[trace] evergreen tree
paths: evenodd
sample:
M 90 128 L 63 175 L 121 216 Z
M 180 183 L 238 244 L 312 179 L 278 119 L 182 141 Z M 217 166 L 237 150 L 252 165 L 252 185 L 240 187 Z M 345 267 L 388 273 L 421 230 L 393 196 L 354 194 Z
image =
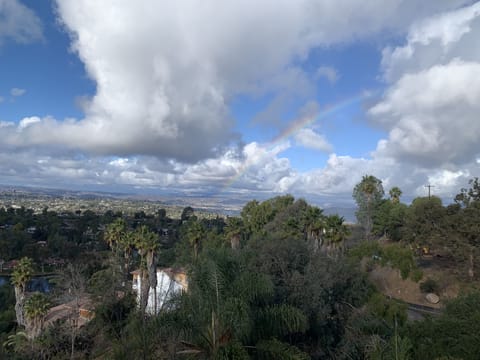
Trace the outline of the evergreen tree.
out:
M 361 182 L 356 185 L 353 191 L 353 195 L 358 207 L 356 214 L 358 222 L 364 227 L 366 238 L 369 239 L 371 235 L 373 224 L 373 217 L 377 207 L 384 195 L 384 191 L 381 180 L 371 175 L 364 175 Z

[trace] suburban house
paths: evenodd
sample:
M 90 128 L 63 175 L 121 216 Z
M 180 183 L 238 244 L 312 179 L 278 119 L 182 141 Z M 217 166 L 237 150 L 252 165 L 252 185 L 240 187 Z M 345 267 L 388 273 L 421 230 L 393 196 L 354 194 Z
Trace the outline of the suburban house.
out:
M 84 325 L 95 317 L 92 303 L 88 297 L 83 297 L 75 301 L 75 300 L 50 308 L 44 322 L 45 326 L 49 326 L 58 320 L 70 320 L 74 322 L 75 326 L 80 327 Z
M 180 268 L 176 269 L 172 268 L 157 268 L 157 284 L 156 291 L 150 286 L 146 311 L 147 313 L 152 314 L 157 313 L 164 308 L 165 303 L 175 294 L 188 290 L 188 279 L 185 270 Z M 140 303 L 140 292 L 142 279 L 140 270 L 136 270 L 132 272 L 133 276 L 132 287 L 137 296 L 137 302 Z M 157 308 L 155 310 L 155 292 L 157 299 L 156 304 Z

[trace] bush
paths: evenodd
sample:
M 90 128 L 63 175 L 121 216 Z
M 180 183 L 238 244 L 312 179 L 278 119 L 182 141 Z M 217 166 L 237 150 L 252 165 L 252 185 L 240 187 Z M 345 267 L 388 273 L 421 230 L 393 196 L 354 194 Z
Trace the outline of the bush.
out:
M 418 283 L 423 277 L 423 271 L 420 269 L 416 269 L 412 272 L 411 279 L 414 281 Z
M 434 280 L 430 278 L 427 279 L 427 280 L 421 283 L 420 284 L 420 290 L 424 293 L 438 293 L 439 289 L 439 287 L 438 283 Z

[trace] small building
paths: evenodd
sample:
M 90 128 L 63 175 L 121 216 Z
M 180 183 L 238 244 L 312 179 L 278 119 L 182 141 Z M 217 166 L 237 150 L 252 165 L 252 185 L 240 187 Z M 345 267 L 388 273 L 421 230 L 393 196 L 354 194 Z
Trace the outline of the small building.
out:
M 3 270 L 12 270 L 18 265 L 19 261 L 20 260 L 11 260 L 3 264 Z
M 35 226 L 31 226 L 27 228 L 26 231 L 29 234 L 34 234 L 36 232 L 37 228 Z
M 185 270 L 180 268 L 176 269 L 172 268 L 157 268 L 157 280 L 156 295 L 157 299 L 156 304 L 157 308 L 155 310 L 155 290 L 151 286 L 149 289 L 148 300 L 146 310 L 147 314 L 154 314 L 163 309 L 167 301 L 172 298 L 172 296 L 188 289 L 188 279 Z M 142 283 L 141 274 L 140 270 L 136 270 L 132 272 L 133 276 L 132 288 L 137 296 L 137 303 L 140 303 L 140 291 Z
M 95 317 L 95 314 L 91 300 L 87 297 L 82 297 L 76 301 L 74 300 L 59 305 L 54 307 L 50 308 L 46 316 L 44 321 L 45 327 L 52 325 L 54 322 L 64 320 L 72 320 L 76 327 L 80 327 L 84 325 Z

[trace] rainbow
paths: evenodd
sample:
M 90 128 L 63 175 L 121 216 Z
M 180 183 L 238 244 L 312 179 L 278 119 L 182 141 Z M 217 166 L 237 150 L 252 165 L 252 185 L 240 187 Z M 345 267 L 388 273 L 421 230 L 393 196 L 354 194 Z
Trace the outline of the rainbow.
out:
M 263 146 L 266 149 L 272 149 L 275 145 L 297 133 L 297 132 L 321 119 L 326 117 L 360 102 L 365 99 L 373 96 L 376 92 L 363 92 L 360 94 L 350 97 L 327 107 L 322 111 L 314 115 L 306 116 L 301 117 L 295 120 L 286 128 L 270 141 Z M 250 166 L 254 164 L 245 161 L 235 175 L 228 179 L 220 191 L 224 191 L 233 185 L 239 178 L 243 176 Z

